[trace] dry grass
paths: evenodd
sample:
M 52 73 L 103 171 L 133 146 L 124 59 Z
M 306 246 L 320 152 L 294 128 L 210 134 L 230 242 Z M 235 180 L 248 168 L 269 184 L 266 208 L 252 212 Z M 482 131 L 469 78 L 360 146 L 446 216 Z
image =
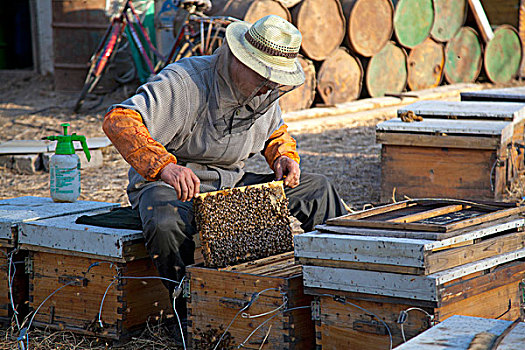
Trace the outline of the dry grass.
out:
M 158 321 L 156 322 L 148 322 L 142 332 L 124 343 L 117 344 L 99 337 L 80 335 L 67 330 L 59 330 L 41 329 L 33 328 L 29 333 L 27 349 L 36 350 L 62 349 L 67 350 L 103 350 L 107 349 L 146 350 L 158 350 L 181 349 L 183 348 L 176 342 L 172 336 L 173 325 Z M 17 349 L 19 343 L 17 340 L 19 333 L 14 325 L 9 328 L 0 330 L 0 350 Z

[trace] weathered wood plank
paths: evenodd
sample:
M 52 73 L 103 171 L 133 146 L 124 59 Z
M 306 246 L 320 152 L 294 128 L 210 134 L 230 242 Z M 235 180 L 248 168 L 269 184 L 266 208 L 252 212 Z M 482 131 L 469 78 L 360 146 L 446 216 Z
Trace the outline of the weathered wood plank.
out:
M 295 256 L 299 258 L 322 259 L 340 261 L 383 264 L 388 265 L 406 266 L 424 268 L 423 255 L 425 244 L 431 244 L 430 240 L 420 240 L 401 238 L 357 236 L 353 236 L 342 234 L 312 232 L 294 236 L 294 242 Z
M 474 119 L 479 121 L 484 119 L 489 120 L 511 121 L 518 122 L 525 118 L 525 105 L 521 103 L 513 103 L 511 102 L 505 103 L 494 101 L 490 102 L 486 101 L 419 101 L 407 106 L 401 107 L 398 111 L 398 116 L 409 111 L 415 112 L 413 113 L 424 118 L 439 118 L 446 119 L 451 117 L 459 119 L 452 121 L 449 119 L 449 122 L 456 122 L 460 119 Z M 482 93 L 482 91 L 477 92 L 471 92 L 471 94 Z
M 376 127 L 376 131 L 381 132 L 405 132 L 435 134 L 463 135 L 480 136 L 484 135 L 491 136 L 499 136 L 502 142 L 512 138 L 513 132 L 513 126 L 512 122 L 504 121 L 472 120 L 454 120 L 452 123 L 450 119 L 425 119 L 419 122 L 405 123 L 399 118 L 395 118 L 379 123 Z
M 445 248 L 451 245 L 471 240 L 498 233 L 503 231 L 517 229 L 525 226 L 525 219 L 513 216 L 508 218 L 500 219 L 474 226 L 466 228 L 453 232 L 440 233 L 396 230 L 384 230 L 369 228 L 347 227 L 328 225 L 324 224 L 315 226 L 321 232 L 329 232 L 346 235 L 373 236 L 378 237 L 391 237 L 417 239 L 428 240 L 433 242 L 425 244 L 425 250 L 433 250 Z M 304 235 L 309 235 L 309 232 Z
M 128 252 L 135 253 L 132 251 L 125 252 L 126 242 L 139 241 L 143 241 L 142 231 L 110 228 L 87 225 L 76 224 L 75 219 L 84 214 L 76 214 L 63 217 L 46 219 L 25 223 L 21 223 L 19 226 L 22 233 L 19 239 L 19 243 L 34 246 L 45 247 L 67 251 L 71 251 L 110 257 L 117 258 L 126 258 Z
M 483 215 L 449 224 L 447 224 L 447 231 L 452 231 L 463 228 L 483 223 L 506 217 L 507 217 L 519 214 L 525 212 L 525 207 L 517 207 L 515 208 L 511 208 L 497 211 Z
M 97 210 L 108 209 L 118 207 L 119 203 L 109 203 L 90 201 L 77 201 L 73 203 L 54 203 L 51 198 L 30 196 L 26 196 L 3 200 L 0 200 L 0 239 L 12 239 L 12 227 L 24 222 L 28 222 L 37 220 L 64 216 L 79 213 L 91 212 Z
M 481 332 L 489 332 L 493 334 L 499 335 L 513 322 L 509 321 L 492 319 L 459 315 L 455 315 L 429 329 L 396 348 L 400 350 L 429 350 L 448 349 L 467 350 L 474 337 Z M 498 350 L 503 350 L 520 349 L 525 342 L 525 323 L 521 322 L 518 326 L 511 331 L 498 346 Z M 435 341 L 439 338 L 439 343 Z
M 477 272 L 489 269 L 525 257 L 525 249 L 521 249 L 516 251 L 510 252 L 476 261 L 460 266 L 431 274 L 428 277 L 436 280 L 436 284 L 440 285 L 458 278 Z
M 515 292 L 519 291 L 518 284 L 525 275 L 525 263 L 522 261 L 512 261 L 492 269 L 488 273 L 476 273 L 453 280 L 439 287 L 439 307 L 453 304 L 502 286 L 511 285 Z M 504 300 L 500 300 L 502 305 L 509 305 Z M 515 303 L 515 308 L 520 303 Z
M 525 207 L 498 208 L 494 206 L 489 211 L 488 206 L 471 202 L 473 205 L 463 204 L 458 204 L 453 201 L 450 205 L 446 205 L 446 201 L 438 200 L 432 207 L 423 204 L 417 207 L 413 206 L 411 210 L 407 211 L 402 210 L 392 211 L 390 205 L 383 206 L 373 209 L 375 215 L 366 215 L 368 210 L 361 212 L 348 214 L 343 216 L 327 220 L 327 224 L 338 226 L 351 226 L 377 228 L 414 230 L 440 232 L 447 232 L 490 221 L 519 214 L 525 211 Z M 417 199 L 405 202 L 412 204 L 419 204 Z M 386 212 L 392 212 L 392 215 L 387 216 L 383 215 Z M 423 201 L 433 204 L 431 200 L 427 199 Z M 458 213 L 456 216 L 446 214 Z M 385 209 L 382 213 L 381 209 Z
M 311 266 L 303 266 L 303 277 L 304 285 L 308 287 L 321 288 L 380 295 L 422 300 L 437 301 L 437 293 L 434 279 L 428 278 L 428 276 L 407 275 L 382 272 Z
M 484 10 L 480 0 L 468 0 L 470 8 L 478 25 L 478 28 L 485 43 L 487 43 L 494 37 L 494 33 L 491 27 L 486 14 Z
M 262 265 L 268 264 L 272 264 L 278 262 L 284 261 L 293 258 L 293 252 L 284 252 L 286 253 L 279 254 L 264 258 L 235 265 L 233 265 L 217 269 L 220 271 L 232 271 L 245 272 L 255 267 L 258 267 Z
M 350 218 L 355 219 L 360 219 L 372 216 L 378 214 L 380 214 L 416 205 L 418 203 L 411 203 L 408 201 L 403 201 L 401 202 L 389 204 L 379 207 L 348 214 L 337 218 L 332 219 L 328 219 L 326 222 L 329 224 L 336 220 L 352 217 Z
M 489 239 L 467 246 L 461 247 L 430 253 L 425 257 L 426 273 L 430 274 L 450 268 L 462 265 L 501 254 L 507 253 L 525 248 L 525 232 L 515 232 Z
M 376 143 L 387 145 L 395 145 L 417 147 L 446 147 L 472 149 L 489 150 L 497 150 L 500 145 L 501 141 L 498 137 L 480 137 L 462 136 L 440 135 L 431 135 L 407 133 L 399 133 L 379 132 L 376 132 Z
M 383 201 L 391 199 L 395 187 L 397 196 L 405 195 L 412 198 L 424 196 L 429 197 L 443 197 L 474 200 L 478 199 L 489 200 L 496 200 L 503 192 L 504 182 L 504 166 L 496 166 L 499 154 L 494 150 L 481 150 L 452 148 L 416 147 L 389 145 L 383 145 L 381 155 L 381 197 Z M 505 159 L 499 160 L 505 165 Z
M 470 206 L 458 205 L 451 205 L 447 206 L 424 211 L 413 214 L 407 215 L 392 219 L 387 220 L 388 222 L 401 223 L 410 223 L 423 220 L 425 219 L 443 215 L 460 211 L 464 209 L 470 208 Z
M 310 266 L 331 267 L 338 268 L 362 270 L 377 271 L 397 273 L 406 274 L 417 275 L 421 275 L 425 274 L 425 270 L 421 268 L 402 266 L 371 263 L 353 262 L 337 260 L 326 259 L 306 258 L 297 258 L 297 261 L 303 266 Z
M 407 275 L 373 271 L 313 266 L 303 266 L 304 285 L 313 288 L 323 288 L 362 293 L 375 294 L 396 297 L 432 301 L 439 301 L 438 286 L 459 278 L 525 257 L 525 248 L 520 250 L 477 261 L 426 276 Z
M 499 318 L 507 320 L 513 320 L 520 317 L 520 311 L 518 306 L 520 302 L 518 291 L 518 282 L 492 288 L 482 293 L 474 295 L 468 298 L 460 300 L 455 303 L 446 305 L 439 308 L 436 312 L 439 316 L 439 320 L 444 320 L 453 315 L 458 314 L 469 316 L 477 316 L 481 315 L 488 318 Z
M 499 89 L 489 89 L 477 91 L 461 92 L 460 95 L 462 101 L 494 101 L 517 102 L 525 102 L 525 86 L 520 86 L 516 87 L 512 87 Z

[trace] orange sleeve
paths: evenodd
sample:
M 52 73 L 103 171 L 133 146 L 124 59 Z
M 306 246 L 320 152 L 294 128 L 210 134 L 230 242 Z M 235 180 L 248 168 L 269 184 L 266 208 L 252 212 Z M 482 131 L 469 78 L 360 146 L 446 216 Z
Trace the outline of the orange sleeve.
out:
M 295 139 L 291 137 L 287 130 L 288 126 L 284 123 L 280 128 L 273 132 L 266 143 L 263 153 L 265 157 L 267 162 L 273 171 L 273 164 L 278 157 L 282 156 L 286 156 L 294 160 L 299 164 L 300 158 L 296 150 L 296 143 Z
M 170 162 L 177 163 L 175 156 L 168 152 L 163 145 L 153 139 L 143 122 L 141 115 L 137 112 L 133 110 L 124 108 L 115 108 L 105 115 L 102 127 L 105 133 L 122 156 L 139 174 L 149 181 L 154 181 L 159 179 L 161 170 Z

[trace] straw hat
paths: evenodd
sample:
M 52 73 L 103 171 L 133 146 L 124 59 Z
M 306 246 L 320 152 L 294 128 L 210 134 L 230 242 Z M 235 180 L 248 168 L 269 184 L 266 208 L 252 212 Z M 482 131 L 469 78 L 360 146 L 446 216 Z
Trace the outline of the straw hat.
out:
M 226 29 L 226 39 L 232 53 L 244 64 L 265 78 L 282 85 L 297 86 L 304 83 L 305 77 L 303 70 L 297 58 L 301 44 L 302 36 L 298 29 L 290 23 L 278 16 L 270 15 L 260 19 L 253 24 L 241 21 L 229 24 Z

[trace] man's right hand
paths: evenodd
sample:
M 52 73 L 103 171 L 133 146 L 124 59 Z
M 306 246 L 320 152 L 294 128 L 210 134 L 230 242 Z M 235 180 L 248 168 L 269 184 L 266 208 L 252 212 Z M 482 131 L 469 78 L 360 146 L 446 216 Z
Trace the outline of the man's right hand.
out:
M 179 201 L 188 201 L 194 198 L 200 191 L 200 181 L 193 171 L 189 168 L 172 163 L 168 163 L 160 172 L 160 178 L 169 185 L 173 186 L 177 193 Z

